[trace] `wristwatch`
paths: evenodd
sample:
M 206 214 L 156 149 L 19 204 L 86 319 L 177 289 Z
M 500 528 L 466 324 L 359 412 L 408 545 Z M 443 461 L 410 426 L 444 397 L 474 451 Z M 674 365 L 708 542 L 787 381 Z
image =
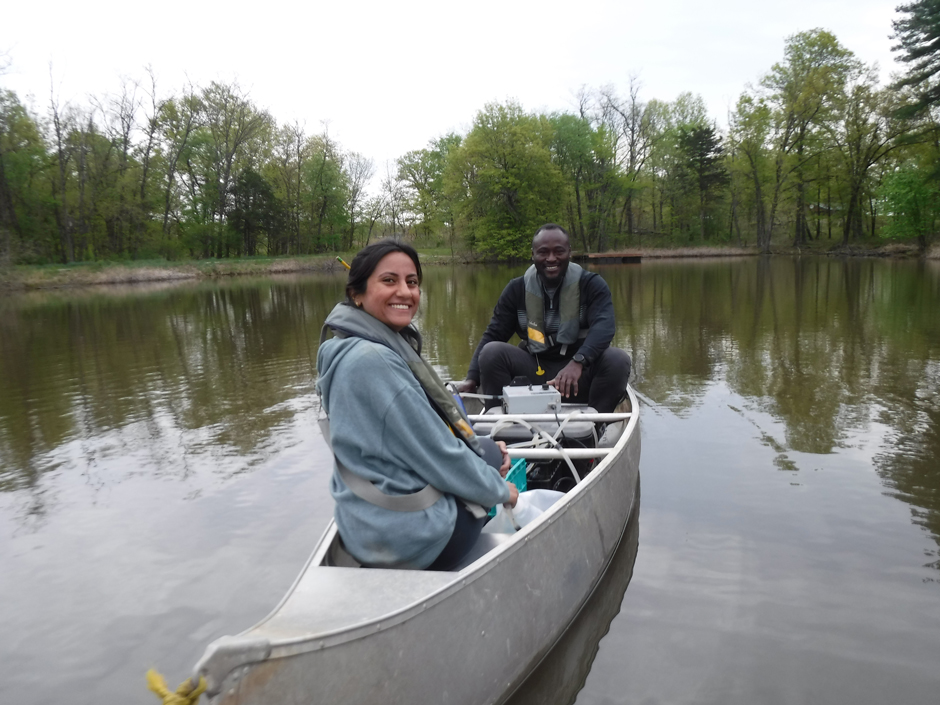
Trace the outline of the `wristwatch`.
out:
M 578 352 L 572 358 L 572 360 L 581 364 L 582 366 L 587 367 L 588 363 L 585 357 L 582 353 Z

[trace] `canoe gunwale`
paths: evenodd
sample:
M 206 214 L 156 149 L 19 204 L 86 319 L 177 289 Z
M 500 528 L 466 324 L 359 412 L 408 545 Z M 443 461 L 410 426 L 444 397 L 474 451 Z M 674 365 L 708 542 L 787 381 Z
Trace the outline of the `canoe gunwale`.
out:
M 364 569 L 385 574 L 396 572 L 407 573 L 411 576 L 431 575 L 428 593 L 382 615 L 319 632 L 310 632 L 278 638 L 261 637 L 251 634 L 271 621 L 290 600 L 311 570 L 352 571 L 361 572 L 362 568 L 346 568 L 323 565 L 332 543 L 338 537 L 335 522 L 331 520 L 291 587 L 266 617 L 240 634 L 215 640 L 196 665 L 194 673 L 207 676 L 210 686 L 208 695 L 218 693 L 225 679 L 236 669 L 261 660 L 281 658 L 313 652 L 357 640 L 406 622 L 416 615 L 441 603 L 484 576 L 552 526 L 556 520 L 581 503 L 597 485 L 603 483 L 620 461 L 625 460 L 627 448 L 638 428 L 637 398 L 629 386 L 627 391 L 632 413 L 619 422 L 625 425 L 610 451 L 589 474 L 560 500 L 535 520 L 514 534 L 511 539 L 497 546 L 461 570 L 451 573 L 429 573 L 425 571 L 397 571 L 389 569 Z M 588 593 L 582 597 L 581 606 L 588 599 L 606 570 L 613 552 L 611 550 Z M 441 575 L 453 576 L 445 585 L 439 585 Z M 616 546 L 620 543 L 626 520 L 621 527 Z M 632 505 L 626 515 L 627 519 L 636 508 Z

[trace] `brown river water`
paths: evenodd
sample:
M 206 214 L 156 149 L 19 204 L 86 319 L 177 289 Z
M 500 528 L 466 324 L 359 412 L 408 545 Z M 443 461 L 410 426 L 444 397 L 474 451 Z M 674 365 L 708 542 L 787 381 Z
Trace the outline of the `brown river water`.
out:
M 937 702 L 940 681 L 940 262 L 740 257 L 597 267 L 612 288 L 618 321 L 617 343 L 634 357 L 634 385 L 642 395 L 642 507 L 604 583 L 568 635 L 514 699 L 514 703 L 876 704 Z M 154 666 L 174 684 L 184 679 L 209 640 L 242 630 L 266 614 L 290 585 L 332 514 L 327 483 L 332 464 L 316 425 L 315 362 L 320 325 L 344 288 L 339 274 L 3 295 L 0 304 L 0 703 L 151 703 L 143 673 Z M 419 317 L 428 356 L 445 377 L 461 379 L 503 284 L 524 267 L 427 268 Z

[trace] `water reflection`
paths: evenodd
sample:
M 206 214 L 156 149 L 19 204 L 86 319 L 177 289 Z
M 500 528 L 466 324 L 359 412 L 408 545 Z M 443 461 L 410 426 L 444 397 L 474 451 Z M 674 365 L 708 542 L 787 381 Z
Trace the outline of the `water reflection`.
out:
M 30 298 L 17 305 L 9 300 L 0 313 L 0 489 L 10 491 L 35 487 L 41 476 L 67 465 L 89 467 L 100 454 L 124 453 L 129 446 L 147 457 L 146 470 L 158 474 L 186 474 L 185 457 L 202 452 L 240 460 L 221 464 L 223 474 L 242 471 L 263 455 L 277 428 L 294 414 L 293 400 L 311 388 L 319 326 L 342 287 L 340 282 L 330 278 L 322 282 L 286 283 L 255 282 L 176 288 L 142 295 L 116 296 L 104 291 L 78 300 L 66 298 L 38 304 Z M 60 452 L 77 440 L 82 445 L 69 454 Z
M 269 456 L 279 429 L 311 401 L 320 323 L 343 292 L 341 274 L 157 288 L 148 291 L 100 290 L 7 298 L 0 309 L 0 491 L 34 491 L 27 514 L 42 514 L 47 498 L 38 489 L 40 477 L 59 470 L 93 467 L 99 458 L 133 453 L 135 472 L 187 476 L 194 456 L 211 454 L 214 472 L 224 478 L 248 470 Z M 599 267 L 611 287 L 618 317 L 617 344 L 633 352 L 638 388 L 680 416 L 700 404 L 711 384 L 720 379 L 747 401 L 749 416 L 767 415 L 783 423 L 783 436 L 757 428 L 763 442 L 777 451 L 776 468 L 800 471 L 793 453 L 829 454 L 876 423 L 891 429 L 873 462 L 897 497 L 913 505 L 915 521 L 940 537 L 940 486 L 937 391 L 940 384 L 940 274 L 935 263 L 809 258 L 757 258 L 713 261 L 650 262 L 638 267 Z M 419 324 L 425 335 L 427 356 L 452 378 L 462 378 L 504 283 L 525 268 L 521 267 L 427 268 Z
M 93 699 L 147 702 L 140 675 L 153 664 L 182 678 L 212 637 L 237 632 L 264 615 L 286 590 L 331 513 L 328 456 L 316 429 L 315 362 L 320 325 L 344 289 L 341 274 L 45 294 L 0 298 L 0 621 L 10 636 L 0 644 L 0 701 L 59 702 L 80 691 Z M 644 505 L 646 574 L 639 569 L 628 594 L 643 598 L 635 646 L 629 630 L 612 628 L 604 670 L 614 692 L 623 692 L 621 647 L 643 664 L 644 693 L 664 693 L 645 652 L 670 665 L 685 657 L 679 642 L 659 641 L 664 617 L 693 603 L 718 615 L 740 614 L 741 625 L 768 619 L 788 638 L 840 639 L 851 646 L 822 652 L 854 664 L 854 644 L 898 638 L 910 654 L 936 653 L 938 631 L 918 616 L 934 603 L 940 555 L 940 267 L 937 263 L 820 259 L 753 258 L 602 267 L 618 316 L 617 344 L 632 352 L 636 386 L 654 402 L 644 425 Z M 419 320 L 429 357 L 447 377 L 462 378 L 505 282 L 525 267 L 427 268 Z M 762 667 L 748 670 L 768 678 L 785 651 L 771 649 L 762 660 L 748 645 L 770 631 L 741 627 L 741 650 L 715 651 L 731 658 L 745 652 Z M 722 620 L 699 626 L 696 656 L 717 647 Z M 883 683 L 905 682 L 886 660 L 877 672 Z M 713 699 L 732 703 L 735 690 L 718 687 Z M 663 674 L 687 702 L 684 680 Z M 745 607 L 756 593 L 767 610 Z M 838 612 L 825 600 L 839 594 Z
M 934 263 L 858 260 L 779 258 L 744 262 L 650 263 L 638 268 L 607 268 L 601 270 L 613 289 L 618 310 L 620 338 L 634 353 L 640 390 L 679 414 L 700 403 L 711 383 L 720 380 L 747 400 L 747 413 L 756 419 L 765 414 L 783 425 L 781 438 L 757 428 L 763 442 L 777 451 L 776 467 L 785 470 L 800 470 L 793 453 L 829 454 L 882 426 L 889 429 L 872 463 L 898 498 L 913 504 L 915 521 L 940 538 L 940 458 L 938 398 L 940 343 L 940 272 Z
M 588 602 L 569 627 L 561 639 L 504 705 L 567 705 L 574 702 L 592 667 L 601 640 L 607 633 L 611 623 L 620 610 L 624 594 L 632 577 L 639 544 L 639 502 L 629 520 L 619 547 L 615 553 L 607 570 Z M 641 495 L 637 491 L 637 502 Z

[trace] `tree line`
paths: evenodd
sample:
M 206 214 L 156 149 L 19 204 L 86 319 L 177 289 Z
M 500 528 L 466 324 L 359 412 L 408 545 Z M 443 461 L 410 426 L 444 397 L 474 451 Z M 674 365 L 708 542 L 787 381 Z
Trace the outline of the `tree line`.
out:
M 10 91 L 0 89 L 0 261 L 7 263 L 71 262 L 88 260 L 296 255 L 353 249 L 377 236 L 399 231 L 423 244 L 507 258 L 526 255 L 532 231 L 546 220 L 565 224 L 579 250 L 598 251 L 655 244 L 752 244 L 767 253 L 775 242 L 800 247 L 812 241 L 845 245 L 870 238 L 914 238 L 926 248 L 937 228 L 940 157 L 940 95 L 934 82 L 932 45 L 940 22 L 927 0 L 898 8 L 905 15 L 893 25 L 910 72 L 890 86 L 880 86 L 875 67 L 863 64 L 829 32 L 817 28 L 787 38 L 782 59 L 742 93 L 720 129 L 700 97 L 688 92 L 671 102 L 642 99 L 640 82 L 633 77 L 623 92 L 610 86 L 580 90 L 573 111 L 530 113 L 515 101 L 488 104 L 477 113 L 467 134 L 446 134 L 390 163 L 377 178 L 374 160 L 343 148 L 325 129 L 312 135 L 300 123 L 280 124 L 235 84 L 216 83 L 161 97 L 151 72 L 147 81 L 125 82 L 120 93 L 91 100 L 88 106 L 63 105 L 51 94 L 44 116 L 32 112 Z

